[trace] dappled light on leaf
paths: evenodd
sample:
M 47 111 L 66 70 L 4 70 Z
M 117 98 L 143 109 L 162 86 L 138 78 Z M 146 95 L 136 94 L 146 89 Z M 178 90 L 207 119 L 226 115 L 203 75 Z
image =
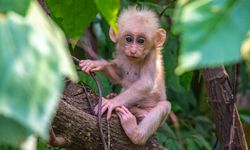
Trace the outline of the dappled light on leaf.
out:
M 181 46 L 179 60 L 179 65 L 176 71 L 179 74 L 189 70 L 197 69 L 206 67 L 210 67 L 219 66 L 223 64 L 228 64 L 232 63 L 237 62 L 241 59 L 240 50 L 241 45 L 246 36 L 246 34 L 250 27 L 250 6 L 250 1 L 247 0 L 235 1 L 203 0 L 204 1 L 192 1 L 188 3 L 184 3 L 184 1 L 180 0 L 178 3 L 177 8 L 175 14 L 175 22 L 174 31 L 181 34 Z M 189 56 L 195 54 L 199 54 L 199 59 L 195 61 L 189 59 L 194 58 Z
M 248 61 L 250 61 L 250 32 L 249 30 L 247 38 L 245 40 L 242 45 L 241 50 L 241 54 L 244 59 Z
M 117 17 L 120 7 L 120 0 L 104 0 L 106 1 L 100 0 L 95 0 L 95 2 L 97 6 L 98 9 L 110 25 L 111 25 L 115 32 L 117 32 L 118 31 L 116 21 Z

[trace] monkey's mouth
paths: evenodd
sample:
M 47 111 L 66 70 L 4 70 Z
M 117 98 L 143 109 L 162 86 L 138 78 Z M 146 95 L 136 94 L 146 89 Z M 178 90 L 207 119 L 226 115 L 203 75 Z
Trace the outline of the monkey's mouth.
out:
M 127 55 L 128 58 L 134 61 L 138 61 L 142 59 L 142 57 L 140 56 L 131 55 Z
M 138 56 L 130 55 L 129 57 L 133 58 L 134 59 L 138 59 L 139 57 Z
M 128 54 L 127 57 L 132 59 L 136 59 L 141 58 L 139 56 Z

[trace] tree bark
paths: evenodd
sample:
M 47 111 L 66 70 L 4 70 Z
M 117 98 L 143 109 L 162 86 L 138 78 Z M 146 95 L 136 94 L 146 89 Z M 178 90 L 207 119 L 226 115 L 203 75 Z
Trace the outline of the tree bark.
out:
M 238 112 L 236 106 L 234 102 L 236 98 L 234 97 L 232 89 L 229 82 L 228 75 L 224 67 L 217 67 L 219 68 L 209 69 L 204 69 L 202 72 L 203 75 L 205 80 L 206 86 L 208 93 L 208 102 L 211 108 L 213 115 L 214 120 L 216 127 L 216 134 L 218 139 L 220 143 L 221 149 L 226 150 L 248 150 L 247 146 L 244 133 L 241 122 L 240 121 Z M 230 141 L 230 137 L 231 135 L 231 139 Z
M 60 103 L 55 117 L 52 126 L 54 131 L 56 135 L 64 138 L 67 142 L 66 148 L 72 150 L 92 150 L 103 149 L 102 143 L 100 137 L 99 128 L 98 130 L 97 116 L 91 115 L 88 102 L 87 101 L 86 96 L 82 88 L 78 85 L 71 82 L 68 82 L 62 95 Z M 120 125 L 119 119 L 116 114 L 113 114 L 111 120 L 108 124 L 105 117 L 107 116 L 103 116 L 102 123 L 106 142 L 110 144 L 110 149 L 139 150 L 163 150 L 163 148 L 156 142 L 155 138 L 151 137 L 146 144 L 141 146 L 133 144 L 128 138 L 124 132 Z M 91 90 L 87 88 L 87 92 L 91 99 L 94 106 L 97 104 L 98 98 Z

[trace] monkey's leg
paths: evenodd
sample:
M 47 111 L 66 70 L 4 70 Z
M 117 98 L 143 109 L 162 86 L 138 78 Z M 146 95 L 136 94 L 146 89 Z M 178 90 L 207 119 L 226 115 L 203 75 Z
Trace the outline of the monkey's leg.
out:
M 144 144 L 151 135 L 156 132 L 157 129 L 165 119 L 170 111 L 171 107 L 171 104 L 167 101 L 161 101 L 157 103 L 157 104 L 154 108 L 150 110 L 143 120 L 137 125 L 135 117 L 132 113 L 128 111 L 128 109 L 123 106 L 121 108 L 117 108 L 118 115 L 120 119 L 122 127 L 127 135 L 134 144 Z

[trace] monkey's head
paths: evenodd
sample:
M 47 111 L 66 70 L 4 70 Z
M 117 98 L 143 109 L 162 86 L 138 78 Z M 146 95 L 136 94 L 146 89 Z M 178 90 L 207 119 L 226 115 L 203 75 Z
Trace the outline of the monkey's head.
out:
M 118 33 L 115 33 L 113 29 L 111 27 L 109 33 L 111 39 L 116 45 L 118 47 L 117 50 L 123 53 L 128 57 L 135 60 L 140 60 L 144 58 L 152 51 L 156 50 L 156 48 L 161 48 L 163 45 L 165 41 L 166 37 L 166 31 L 162 28 L 160 28 L 159 24 L 159 20 L 156 14 L 152 11 L 148 9 L 144 9 L 144 8 L 139 9 L 136 7 L 129 7 L 129 8 L 122 11 L 118 18 Z

